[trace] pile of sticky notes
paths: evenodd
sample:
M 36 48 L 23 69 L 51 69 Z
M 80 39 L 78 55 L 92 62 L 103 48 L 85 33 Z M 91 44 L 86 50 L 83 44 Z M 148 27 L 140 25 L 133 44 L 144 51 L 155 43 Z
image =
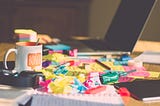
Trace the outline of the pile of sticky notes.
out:
M 21 42 L 25 41 L 29 41 L 33 42 L 37 41 L 37 32 L 31 29 L 15 29 L 14 32 L 14 37 L 16 40 Z

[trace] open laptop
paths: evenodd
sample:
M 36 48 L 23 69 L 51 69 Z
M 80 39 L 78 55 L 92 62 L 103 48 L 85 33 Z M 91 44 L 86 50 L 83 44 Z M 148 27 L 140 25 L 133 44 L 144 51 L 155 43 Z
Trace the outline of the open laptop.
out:
M 104 38 L 105 39 L 99 40 L 95 39 L 94 41 L 93 39 L 87 40 L 82 40 L 81 42 L 83 43 L 90 48 L 91 48 L 96 51 L 119 51 L 132 52 L 137 41 L 140 37 L 147 21 L 149 18 L 154 6 L 155 6 L 156 2 L 156 0 L 121 0 L 120 4 L 117 10 L 110 26 Z

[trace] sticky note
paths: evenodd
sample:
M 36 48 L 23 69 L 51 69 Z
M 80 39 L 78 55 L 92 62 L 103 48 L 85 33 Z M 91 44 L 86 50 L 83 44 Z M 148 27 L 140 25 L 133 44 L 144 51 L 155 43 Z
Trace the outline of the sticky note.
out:
M 72 48 L 70 46 L 63 44 L 57 44 L 55 45 L 44 45 L 44 47 L 49 49 L 52 50 L 70 50 Z
M 160 78 L 160 73 L 159 72 L 155 72 L 151 71 L 153 72 L 149 71 L 148 72 L 150 73 L 149 77 L 158 78 Z

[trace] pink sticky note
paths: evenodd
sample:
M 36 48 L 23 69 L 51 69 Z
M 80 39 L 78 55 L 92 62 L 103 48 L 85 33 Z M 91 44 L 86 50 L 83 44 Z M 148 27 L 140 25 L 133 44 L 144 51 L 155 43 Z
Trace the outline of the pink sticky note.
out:
M 118 81 L 119 82 L 129 82 L 134 80 L 134 78 L 128 77 L 120 77 Z
M 83 63 L 91 63 L 96 61 L 93 59 L 80 59 L 79 61 Z
M 147 71 L 146 70 L 144 67 L 142 67 L 128 66 L 123 66 L 125 70 L 126 71 L 135 70 L 136 68 L 136 71 L 129 74 L 128 75 L 128 76 L 137 77 L 147 77 L 151 74 Z
M 151 74 L 147 71 L 136 71 L 127 75 L 129 76 L 142 77 L 147 77 Z
M 131 66 L 123 66 L 125 71 L 135 70 L 135 69 L 139 71 L 145 71 L 147 70 L 143 67 L 139 67 Z

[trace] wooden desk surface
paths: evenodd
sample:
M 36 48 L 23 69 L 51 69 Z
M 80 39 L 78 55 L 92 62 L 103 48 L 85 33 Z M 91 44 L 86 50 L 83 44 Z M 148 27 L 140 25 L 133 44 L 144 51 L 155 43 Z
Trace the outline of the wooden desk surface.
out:
M 133 55 L 139 55 L 135 53 L 139 52 L 137 53 L 142 52 L 148 50 L 156 51 L 160 52 L 160 42 L 144 41 L 138 41 L 136 45 L 135 46 L 134 50 Z M 160 106 L 160 100 L 159 102 L 145 103 L 141 101 L 136 100 L 130 97 L 123 97 L 123 98 L 125 105 L 126 106 Z M 9 48 L 13 48 L 16 46 L 12 43 L 13 44 L 9 43 L 0 43 L 0 61 L 2 61 L 5 53 Z M 152 71 L 159 71 L 160 73 L 160 65 L 152 64 L 144 64 L 144 66 L 147 70 Z M 8 60 L 14 60 L 14 54 L 12 54 L 10 55 Z

